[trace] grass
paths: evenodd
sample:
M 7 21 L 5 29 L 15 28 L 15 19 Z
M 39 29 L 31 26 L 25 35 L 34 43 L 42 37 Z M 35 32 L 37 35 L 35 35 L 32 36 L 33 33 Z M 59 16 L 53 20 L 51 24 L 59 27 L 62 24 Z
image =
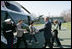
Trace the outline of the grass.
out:
M 44 24 L 42 24 L 34 24 L 34 26 L 40 26 Z
M 66 22 L 68 23 L 64 23 L 61 25 L 69 29 L 70 31 L 71 29 L 71 22 Z
M 62 23 L 62 26 L 68 28 L 70 31 L 71 29 L 71 22 L 66 22 L 68 23 Z M 36 24 L 33 26 L 40 26 L 45 24 Z

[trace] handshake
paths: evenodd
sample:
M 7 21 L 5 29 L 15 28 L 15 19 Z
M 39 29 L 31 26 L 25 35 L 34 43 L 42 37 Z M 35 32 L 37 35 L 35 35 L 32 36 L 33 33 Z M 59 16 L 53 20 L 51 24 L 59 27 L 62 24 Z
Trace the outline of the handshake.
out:
M 35 32 L 39 32 L 39 30 L 37 28 Z
M 37 28 L 36 32 L 39 33 L 37 32 L 42 32 L 44 30 L 40 29 L 38 30 Z
M 28 33 L 29 32 L 25 29 L 24 28 L 24 33 Z

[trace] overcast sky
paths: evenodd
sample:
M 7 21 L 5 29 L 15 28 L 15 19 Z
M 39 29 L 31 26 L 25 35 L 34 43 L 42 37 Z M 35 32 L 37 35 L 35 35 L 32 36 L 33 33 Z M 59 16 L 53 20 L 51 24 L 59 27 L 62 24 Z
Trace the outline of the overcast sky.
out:
M 66 10 L 71 9 L 71 1 L 15 1 L 21 4 L 22 5 L 31 12 L 31 13 L 37 15 L 35 16 L 43 15 L 48 16 L 50 15 L 53 16 L 51 15 L 55 16 L 59 16 L 62 11 Z

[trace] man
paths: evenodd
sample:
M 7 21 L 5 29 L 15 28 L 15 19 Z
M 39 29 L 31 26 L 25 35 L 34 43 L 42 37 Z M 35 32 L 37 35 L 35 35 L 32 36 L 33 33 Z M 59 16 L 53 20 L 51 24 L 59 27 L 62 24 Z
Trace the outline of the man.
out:
M 17 27 L 11 23 L 11 19 L 6 19 L 4 23 L 3 24 L 3 33 L 5 37 L 7 40 L 7 47 L 9 48 L 13 48 L 13 41 L 14 37 L 13 32 L 15 31 L 15 27 Z
M 44 31 L 45 44 L 46 45 L 42 48 L 46 48 L 47 45 L 47 43 L 50 48 L 54 47 L 53 46 L 51 41 L 52 41 L 51 37 L 52 39 L 51 28 L 51 22 L 49 21 L 49 17 L 45 17 L 47 18 L 44 18 L 45 22 L 45 27 L 42 29 L 38 31 Z
M 59 30 L 61 30 L 61 24 L 62 26 L 61 20 L 59 20 Z
M 30 22 L 30 26 L 29 27 L 30 31 L 29 35 L 30 33 L 30 38 L 29 45 L 31 45 L 32 38 L 34 38 L 36 44 L 38 44 L 37 37 L 36 39 L 35 35 L 37 32 L 37 30 L 34 26 L 34 22 L 32 22 L 34 21 Z
M 23 39 L 25 46 L 25 48 L 27 48 L 27 44 L 26 39 L 24 33 L 24 29 L 22 29 L 22 26 L 23 20 L 19 20 L 17 26 L 17 39 L 18 37 L 17 43 L 17 47 L 19 47 L 21 40 L 22 39 Z

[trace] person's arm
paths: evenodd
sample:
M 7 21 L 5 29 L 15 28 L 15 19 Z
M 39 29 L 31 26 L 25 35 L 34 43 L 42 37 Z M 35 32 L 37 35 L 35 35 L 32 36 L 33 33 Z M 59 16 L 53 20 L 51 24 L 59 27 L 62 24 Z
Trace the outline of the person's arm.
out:
M 30 32 L 33 32 L 33 28 L 30 26 L 29 25 Z
M 42 29 L 38 31 L 50 30 L 51 30 L 51 26 L 52 27 L 50 22 L 44 25 L 46 26 Z
M 12 31 L 15 32 L 16 32 L 16 28 L 17 28 L 16 24 L 12 24 Z
M 24 29 L 19 29 L 21 28 L 17 29 L 20 31 L 24 31 Z
M 52 26 L 52 33 L 54 30 L 54 23 Z
M 17 24 L 17 30 L 22 31 L 24 31 L 24 29 L 20 28 L 19 24 L 18 26 Z
M 45 30 L 47 28 L 47 24 L 45 24 L 44 28 L 43 28 L 39 30 L 40 32 Z
M 6 24 L 4 22 L 3 25 L 2 29 L 4 37 L 6 38 L 7 34 L 6 33 Z
M 3 26 L 2 29 L 4 33 L 6 30 L 6 23 L 2 23 Z

